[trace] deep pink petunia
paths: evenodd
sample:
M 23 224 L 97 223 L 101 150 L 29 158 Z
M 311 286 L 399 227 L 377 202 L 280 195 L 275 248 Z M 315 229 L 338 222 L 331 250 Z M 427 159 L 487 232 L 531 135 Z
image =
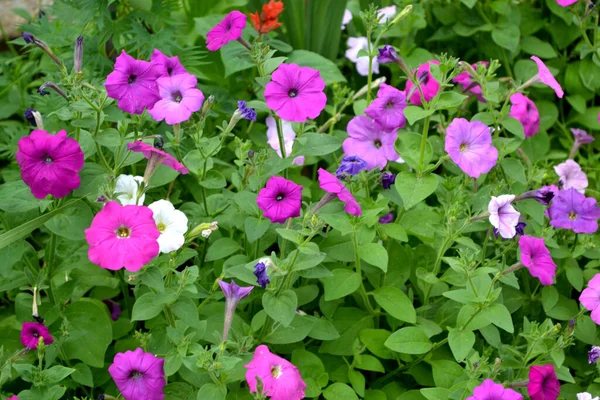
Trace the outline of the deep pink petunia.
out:
M 300 217 L 302 194 L 302 186 L 295 183 L 282 177 L 276 176 L 272 176 L 267 182 L 266 187 L 260 190 L 257 200 L 258 207 L 264 212 L 264 216 L 274 223 L 283 223 L 289 218 Z
M 388 161 L 396 161 L 399 157 L 395 150 L 394 145 L 397 138 L 397 130 L 386 131 L 382 129 L 371 119 L 365 116 L 354 116 L 348 124 L 347 129 L 349 137 L 343 141 L 343 148 L 345 156 L 357 156 L 367 162 L 367 169 L 377 168 L 382 169 L 387 165 Z
M 435 79 L 431 73 L 431 63 L 438 65 L 440 64 L 438 60 L 431 60 L 419 66 L 415 74 L 416 77 L 420 83 L 421 90 L 423 93 L 424 100 L 428 102 L 436 96 L 440 87 L 439 82 Z M 406 83 L 405 93 L 409 94 L 413 92 L 409 99 L 412 104 L 418 105 L 422 105 L 421 96 L 418 88 L 413 88 L 413 84 L 409 79 Z
M 538 70 L 537 79 L 551 88 L 555 91 L 557 97 L 562 98 L 564 94 L 563 90 L 560 84 L 556 80 L 552 74 L 546 66 L 543 61 L 536 56 L 531 56 L 531 59 L 537 64 Z
M 36 322 L 24 322 L 21 331 L 20 336 L 22 345 L 32 350 L 36 350 L 38 346 L 39 342 L 39 338 L 42 337 L 44 341 L 44 345 L 52 344 L 54 340 L 50 333 L 48 329 L 44 324 Z
M 463 118 L 455 118 L 447 128 L 447 134 L 445 140 L 445 150 L 453 161 L 470 177 L 477 178 L 482 174 L 489 172 L 496 164 L 498 157 L 498 151 L 492 144 L 492 139 L 489 127 L 479 121 L 474 121 L 470 122 Z
M 505 388 L 502 384 L 495 383 L 492 379 L 486 379 L 478 386 L 473 390 L 473 396 L 468 397 L 466 400 L 522 400 L 523 396 L 517 392 L 509 388 Z
M 56 135 L 52 135 L 43 130 L 34 130 L 31 134 L 20 139 L 15 157 L 21 169 L 21 176 L 23 180 L 30 188 L 33 195 L 40 200 L 50 194 L 57 198 L 65 197 L 73 190 L 80 186 L 80 178 L 78 174 L 82 169 L 84 164 L 84 154 L 78 142 L 72 138 L 68 138 L 65 130 L 59 131 Z
M 388 131 L 404 127 L 406 124 L 406 119 L 404 115 L 404 110 L 406 107 L 406 96 L 403 92 L 389 85 L 382 83 L 377 93 L 377 97 L 364 111 L 365 114 L 373 119 L 377 125 Z
M 567 190 L 560 190 L 554 198 L 548 211 L 548 215 L 550 219 L 550 225 L 556 228 L 571 229 L 577 233 L 583 233 L 594 234 L 598 229 L 598 223 L 597 221 L 600 217 L 600 209 L 597 205 L 597 200 L 594 198 L 587 198 L 576 190 L 572 188 Z
M 242 31 L 246 27 L 247 19 L 245 15 L 239 11 L 235 10 L 226 15 L 225 18 L 216 25 L 207 33 L 206 44 L 207 49 L 211 51 L 215 51 L 231 41 L 239 39 L 242 35 Z
M 481 86 L 476 82 L 468 71 L 464 71 L 456 76 L 452 81 L 461 85 L 463 92 L 472 94 L 476 96 L 480 102 L 484 103 L 487 101 L 483 98 L 483 94 Z M 478 63 L 472 64 L 472 67 L 475 71 L 478 67 L 478 65 L 483 65 L 487 68 L 489 63 L 485 61 L 479 61 Z
M 519 239 L 519 247 L 521 251 L 520 258 L 521 263 L 527 267 L 531 275 L 538 278 L 542 285 L 553 285 L 555 278 L 555 273 L 557 267 L 552 258 L 543 238 L 536 238 L 531 236 L 523 235 Z
M 166 384 L 164 369 L 164 359 L 154 356 L 153 354 L 144 352 L 140 347 L 133 351 L 127 351 L 124 353 L 117 353 L 114 358 L 113 362 L 108 369 L 108 371 L 125 400 L 161 400 L 165 398 L 164 391 L 164 387 Z
M 182 174 L 187 174 L 189 171 L 185 166 L 177 161 L 174 157 L 167 153 L 148 144 L 141 141 L 137 141 L 128 144 L 128 150 L 142 153 L 148 161 L 149 167 L 152 163 L 153 168 L 157 167 L 159 163 L 162 164 L 177 171 Z
M 17 395 L 13 395 L 13 396 L 7 398 L 7 400 L 19 400 Z
M 345 204 L 344 210 L 348 213 L 355 216 L 361 216 L 362 214 L 361 207 L 350 192 L 336 176 L 321 168 L 318 171 L 319 186 L 324 190 L 329 193 L 337 195 L 338 199 Z
M 195 76 L 190 74 L 185 73 L 169 77 L 162 77 L 157 79 L 158 90 L 161 98 L 149 111 L 150 115 L 157 121 L 161 121 L 164 119 L 167 124 L 172 125 L 186 121 L 191 117 L 192 113 L 198 111 L 202 106 L 204 99 L 204 95 L 197 87 L 197 80 Z
M 273 72 L 271 81 L 266 85 L 264 95 L 267 106 L 284 120 L 295 122 L 306 122 L 307 119 L 312 119 L 317 118 L 325 107 L 327 100 L 325 93 L 323 91 L 325 87 L 325 82 L 321 77 L 319 71 L 308 67 L 301 67 L 296 64 L 280 64 L 278 68 Z
M 522 94 L 520 93 L 515 93 L 510 98 L 511 105 L 509 116 L 518 120 L 522 125 L 524 129 L 524 133 L 525 137 L 532 137 L 539 131 L 540 117 L 537 107 L 534 102 Z
M 577 2 L 579 0 L 556 0 L 559 5 L 563 7 L 566 7 L 573 4 Z
M 134 205 L 121 206 L 117 201 L 111 201 L 95 216 L 89 228 L 85 230 L 86 239 L 90 247 L 88 253 L 90 261 L 105 269 L 116 270 L 123 268 L 133 272 L 139 270 L 159 253 L 159 245 L 157 241 L 160 235 L 155 223 L 152 210 L 147 207 Z
M 529 374 L 529 382 L 527 386 L 527 390 L 531 400 L 555 400 L 558 398 L 560 391 L 560 384 L 556 375 L 554 367 L 551 363 L 546 365 L 536 366 L 531 366 Z
M 151 108 L 160 98 L 157 88 L 156 83 L 157 78 L 161 76 L 161 72 L 153 63 L 141 60 L 137 60 L 130 56 L 123 50 L 120 56 L 117 57 L 115 62 L 114 71 L 109 74 L 104 84 L 106 88 L 108 97 L 118 100 L 118 107 L 122 110 L 134 114 L 141 114 L 147 108 Z
M 564 162 L 553 167 L 560 180 L 561 188 L 565 190 L 572 188 L 583 194 L 585 193 L 585 189 L 588 185 L 588 178 L 578 163 L 570 159 L 569 159 Z
M 272 400 L 299 400 L 304 398 L 306 386 L 297 368 L 290 362 L 270 352 L 267 346 L 261 345 L 256 348 L 252 361 L 245 365 L 246 370 L 246 379 L 251 393 L 257 392 L 257 377 L 259 377 L 263 384 L 263 393 Z
M 600 274 L 596 274 L 588 283 L 587 288 L 583 290 L 579 298 L 579 300 L 582 306 L 591 312 L 591 318 L 596 324 L 600 325 Z
M 501 236 L 506 239 L 513 238 L 516 234 L 516 228 L 519 221 L 520 213 L 513 207 L 511 203 L 515 199 L 515 195 L 502 195 L 498 196 L 491 196 L 491 199 L 488 205 L 489 219 L 490 223 L 496 228 Z
M 184 67 L 180 62 L 178 56 L 168 57 L 159 50 L 155 49 L 151 56 L 151 61 L 160 72 L 162 77 L 166 77 L 184 74 L 188 73 Z

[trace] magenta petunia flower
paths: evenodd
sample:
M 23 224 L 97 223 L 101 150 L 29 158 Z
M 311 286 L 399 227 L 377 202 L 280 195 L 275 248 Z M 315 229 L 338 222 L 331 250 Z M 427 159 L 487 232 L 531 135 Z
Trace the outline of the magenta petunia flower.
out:
M 560 84 L 556 80 L 552 74 L 546 66 L 543 61 L 536 56 L 531 56 L 531 59 L 536 63 L 538 68 L 538 72 L 536 80 L 540 81 L 548 86 L 554 90 L 558 98 L 562 98 L 564 94 L 563 90 Z
M 13 396 L 7 398 L 7 400 L 19 400 L 17 395 L 13 395 Z
M 260 190 L 257 200 L 258 207 L 264 212 L 264 216 L 274 223 L 283 223 L 289 218 L 300 217 L 302 194 L 302 186 L 295 183 L 282 177 L 272 176 L 267 182 L 266 187 Z
M 579 164 L 569 158 L 568 160 L 554 167 L 555 172 L 559 176 L 562 189 L 566 190 L 571 188 L 575 189 L 583 195 L 588 185 L 588 178 L 581 168 Z
M 523 235 L 519 238 L 519 247 L 521 251 L 520 258 L 521 263 L 526 267 L 527 267 L 531 275 L 538 278 L 542 285 L 553 285 L 555 278 L 555 273 L 557 267 L 552 258 L 543 238 L 536 238 L 531 236 Z
M 482 383 L 473 390 L 473 396 L 468 397 L 467 400 L 522 400 L 523 396 L 517 392 L 509 388 L 505 388 L 502 384 L 498 384 L 490 379 L 485 379 Z
M 481 86 L 476 82 L 468 71 L 464 71 L 456 76 L 452 81 L 459 84 L 462 88 L 463 92 L 472 94 L 476 96 L 480 102 L 484 103 L 487 101 L 483 98 L 483 94 Z M 479 61 L 478 63 L 472 64 L 472 69 L 476 70 L 479 64 L 483 65 L 487 68 L 489 63 L 485 61 Z
M 523 127 L 525 137 L 532 137 L 539 131 L 540 117 L 536 104 L 521 93 L 515 93 L 509 98 L 512 105 L 510 111 L 509 116 L 519 120 Z
M 246 380 L 252 393 L 257 392 L 257 376 L 262 381 L 263 387 L 263 393 L 272 400 L 299 400 L 304 398 L 306 386 L 297 368 L 290 362 L 270 352 L 267 346 L 261 345 L 256 348 L 252 361 L 246 365 Z
M 445 150 L 453 161 L 470 177 L 477 178 L 482 174 L 489 172 L 496 164 L 498 157 L 498 151 L 492 144 L 492 139 L 489 127 L 479 121 L 474 121 L 470 122 L 463 118 L 455 118 L 447 128 L 447 134 L 445 140 Z
M 600 274 L 596 274 L 588 283 L 587 288 L 583 290 L 579 298 L 579 300 L 582 306 L 591 312 L 591 318 L 596 324 L 600 325 Z M 594 362 L 598 359 L 596 358 Z
M 134 205 L 121 206 L 117 201 L 111 201 L 95 216 L 90 227 L 85 230 L 86 239 L 90 247 L 88 253 L 90 261 L 105 269 L 116 270 L 123 268 L 133 272 L 139 270 L 159 253 L 159 245 L 157 241 L 160 235 L 155 223 L 152 210 L 147 207 Z
M 344 140 L 342 147 L 346 156 L 357 156 L 367 162 L 367 169 L 372 169 L 378 167 L 382 169 L 387 165 L 388 161 L 396 161 L 399 157 L 395 150 L 394 145 L 397 138 L 397 130 L 386 131 L 382 129 L 371 119 L 365 116 L 354 116 L 348 124 L 347 129 L 349 137 Z
M 120 56 L 117 57 L 115 62 L 114 71 L 109 74 L 104 84 L 106 88 L 108 97 L 118 100 L 118 107 L 122 110 L 134 114 L 141 114 L 146 108 L 150 109 L 160 98 L 157 88 L 156 83 L 157 78 L 161 76 L 161 71 L 153 63 L 141 60 L 137 60 L 130 56 L 123 50 Z
M 361 207 L 350 192 L 336 176 L 321 168 L 318 171 L 319 186 L 328 193 L 336 195 L 340 201 L 342 201 L 345 205 L 344 210 L 348 213 L 355 216 L 361 216 L 362 214 Z
M 253 289 L 255 287 L 239 287 L 233 279 L 230 284 L 219 279 L 218 282 L 226 298 L 226 303 L 224 325 L 222 342 L 227 340 L 229 330 L 231 326 L 237 305 L 239 301 L 247 297 Z
M 548 211 L 548 215 L 550 219 L 550 225 L 556 228 L 572 229 L 575 233 L 587 233 L 591 234 L 596 232 L 598 228 L 597 220 L 600 218 L 600 209 L 595 198 L 587 198 L 576 190 L 572 188 L 567 190 L 561 190 L 554 198 Z
M 50 333 L 48 329 L 44 324 L 36 322 L 24 322 L 21 331 L 20 336 L 22 345 L 32 350 L 36 350 L 38 346 L 39 342 L 39 338 L 42 337 L 44 341 L 44 345 L 52 344 L 54 340 Z
M 529 374 L 529 382 L 527 386 L 527 390 L 531 400 L 555 400 L 558 398 L 560 391 L 560 384 L 556 375 L 554 367 L 551 363 L 546 365 L 538 366 L 531 366 Z
M 489 219 L 490 223 L 496 228 L 501 236 L 506 239 L 514 237 L 516 234 L 516 228 L 519 221 L 520 213 L 513 207 L 511 203 L 515 199 L 515 195 L 501 195 L 497 197 L 493 195 L 488 205 Z
M 113 361 L 108 370 L 116 385 L 125 400 L 161 400 L 165 398 L 164 391 L 164 387 L 166 384 L 164 369 L 164 359 L 145 352 L 140 347 L 133 351 L 128 351 L 116 354 Z
M 159 50 L 155 49 L 151 56 L 151 61 L 159 71 L 162 77 L 168 77 L 188 73 L 184 67 L 180 62 L 178 56 L 168 57 Z
M 82 169 L 84 164 L 84 154 L 78 142 L 72 138 L 68 138 L 65 130 L 59 131 L 56 135 L 52 135 L 43 130 L 33 130 L 31 134 L 20 139 L 15 157 L 21 169 L 21 176 L 24 182 L 29 186 L 32 193 L 37 199 L 43 199 L 49 194 L 57 198 L 65 197 L 73 190 L 80 186 L 80 178 L 78 174 Z
M 563 7 L 566 7 L 573 4 L 577 2 L 579 0 L 556 0 L 559 5 Z
M 264 95 L 267 106 L 272 110 L 276 112 L 277 116 L 285 120 L 295 122 L 304 122 L 308 119 L 312 119 L 317 118 L 325 107 L 327 100 L 325 93 L 323 91 L 325 87 L 325 83 L 321 77 L 319 71 L 308 67 L 301 67 L 296 64 L 280 64 L 278 68 L 273 72 L 271 81 L 266 85 Z
M 373 119 L 378 126 L 385 130 L 393 130 L 399 128 L 403 128 L 406 124 L 406 119 L 404 115 L 404 110 L 406 107 L 406 98 L 403 92 L 389 85 L 382 83 L 377 93 L 377 97 L 364 111 L 365 114 Z
M 128 150 L 136 152 L 141 152 L 148 161 L 144 176 L 144 180 L 147 184 L 150 178 L 160 163 L 168 167 L 177 171 L 182 174 L 186 174 L 189 172 L 187 168 L 171 155 L 161 150 L 141 141 L 137 141 L 128 144 Z
M 424 100 L 428 102 L 436 96 L 440 87 L 439 82 L 431 75 L 431 63 L 438 65 L 440 64 L 438 60 L 431 60 L 419 66 L 415 74 L 416 77 L 420 83 L 421 90 L 423 93 Z M 413 88 L 413 84 L 409 79 L 406 83 L 405 93 L 411 94 L 409 99 L 412 104 L 418 105 L 422 105 L 421 96 L 418 88 Z
M 202 106 L 204 99 L 204 95 L 197 87 L 197 80 L 195 76 L 190 74 L 181 74 L 170 77 L 162 77 L 157 79 L 157 83 L 158 89 L 161 99 L 149 110 L 149 114 L 157 121 L 161 121 L 164 119 L 167 124 L 172 125 L 186 121 L 191 117 L 192 113 L 198 111 Z
M 242 31 L 246 27 L 247 19 L 245 15 L 239 11 L 235 10 L 224 16 L 226 17 L 216 25 L 207 33 L 206 44 L 207 49 L 211 51 L 215 51 L 231 41 L 239 39 L 242 35 Z

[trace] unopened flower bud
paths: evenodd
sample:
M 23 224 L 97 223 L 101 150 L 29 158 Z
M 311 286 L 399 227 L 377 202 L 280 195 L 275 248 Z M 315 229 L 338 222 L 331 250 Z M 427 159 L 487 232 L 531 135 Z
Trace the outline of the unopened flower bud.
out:
M 41 114 L 39 112 L 32 108 L 27 108 L 24 114 L 25 119 L 33 126 L 39 129 L 43 129 L 43 122 Z
M 27 44 L 31 44 L 35 43 L 35 38 L 32 34 L 25 32 L 23 32 L 22 35 L 22 37 Z
M 408 5 L 393 19 L 392 24 L 396 24 L 397 23 L 407 16 L 412 10 L 413 6 L 412 5 Z
M 247 154 L 248 156 L 248 158 L 253 158 L 255 154 L 254 150 L 249 150 Z
M 82 70 L 83 48 L 83 42 L 84 38 L 83 36 L 79 36 L 76 40 L 74 56 L 74 71 L 78 74 L 80 74 Z
M 48 88 L 52 89 L 61 96 L 66 99 L 68 99 L 65 93 L 54 83 L 49 81 L 50 82 L 46 82 L 38 88 L 38 93 L 43 96 L 50 94 L 51 93 L 47 91 L 44 89 Z
M 157 135 L 154 140 L 153 145 L 154 147 L 158 149 L 162 149 L 164 146 L 164 139 L 161 135 Z

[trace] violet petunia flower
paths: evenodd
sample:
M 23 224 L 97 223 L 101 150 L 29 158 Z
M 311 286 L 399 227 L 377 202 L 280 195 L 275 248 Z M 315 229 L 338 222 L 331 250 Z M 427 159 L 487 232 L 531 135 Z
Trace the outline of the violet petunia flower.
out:
M 246 106 L 246 101 L 242 100 L 238 101 L 238 110 L 243 118 L 253 122 L 256 121 L 257 115 L 255 109 Z
M 178 56 L 168 57 L 159 50 L 155 49 L 150 57 L 152 62 L 161 74 L 161 77 L 171 77 L 177 75 L 184 74 L 188 73 L 184 67 L 180 62 Z
M 395 129 L 402 128 L 406 125 L 406 119 L 404 115 L 404 110 L 406 107 L 406 96 L 403 92 L 389 85 L 382 83 L 377 93 L 377 97 L 363 112 L 370 117 L 384 130 L 390 131 Z
M 507 239 L 516 236 L 516 227 L 519 222 L 520 213 L 513 207 L 511 203 L 515 199 L 515 195 L 501 195 L 500 197 L 492 196 L 488 205 L 489 219 L 490 223 L 497 229 L 502 237 Z
M 354 116 L 348 124 L 347 129 L 349 137 L 345 139 L 342 146 L 345 155 L 356 155 L 367 162 L 367 169 L 372 169 L 377 167 L 382 169 L 387 165 L 388 161 L 396 161 L 399 157 L 395 150 L 394 145 L 397 138 L 397 130 L 387 131 L 383 130 L 371 119 L 365 116 Z
M 389 212 L 389 213 L 379 218 L 378 221 L 381 224 L 387 224 L 391 223 L 394 219 L 394 216 L 392 212 Z
M 112 320 L 117 321 L 122 311 L 122 310 L 119 304 L 111 299 L 104 299 L 103 302 L 107 307 Z
M 24 114 L 24 117 L 32 126 L 37 127 L 37 123 L 35 119 L 34 112 L 36 112 L 36 110 L 32 108 L 27 108 Z
M 529 271 L 531 275 L 539 279 L 542 285 L 552 285 L 555 280 L 556 269 L 557 267 L 552 258 L 543 238 L 536 238 L 531 236 L 523 235 L 519 239 L 519 247 L 521 252 L 520 257 L 521 262 Z
M 501 384 L 496 383 L 491 379 L 486 379 L 478 386 L 473 390 L 473 396 L 468 397 L 466 400 L 522 400 L 523 396 L 517 392 L 510 388 L 506 388 Z
M 584 130 L 576 128 L 571 128 L 571 132 L 573 133 L 574 139 L 574 143 L 572 147 L 569 155 L 569 159 L 573 159 L 577 151 L 582 145 L 591 143 L 595 140 L 593 136 L 590 135 Z
M 48 329 L 43 323 L 33 322 L 24 322 L 21 329 L 20 336 L 21 341 L 22 345 L 29 349 L 34 350 L 38 349 L 39 339 L 41 336 L 44 341 L 44 345 L 52 344 L 54 340 L 50 333 Z
M 377 62 L 380 64 L 392 63 L 397 61 L 399 57 L 398 56 L 394 48 L 390 45 L 386 45 L 382 48 L 378 49 L 379 54 L 377 57 Z
M 125 400 L 161 400 L 165 398 L 164 391 L 164 387 L 166 383 L 164 369 L 164 359 L 157 357 L 153 354 L 144 352 L 142 348 L 138 348 L 134 351 L 127 351 L 124 353 L 117 353 L 114 358 L 113 362 L 108 369 L 108 371 Z
M 558 98 L 562 98 L 564 94 L 563 90 L 560 84 L 556 80 L 543 61 L 536 56 L 529 57 L 537 64 L 538 69 L 538 73 L 535 78 L 538 81 L 540 81 L 548 86 L 554 90 Z
M 479 121 L 474 121 L 470 122 L 463 118 L 455 118 L 447 128 L 447 134 L 445 140 L 445 150 L 453 161 L 470 177 L 477 178 L 482 174 L 489 172 L 496 164 L 498 157 L 498 151 L 492 144 L 492 139 L 489 127 Z
M 381 179 L 383 189 L 390 189 L 391 185 L 395 183 L 396 177 L 396 175 L 388 171 L 382 172 Z
M 285 120 L 295 122 L 305 122 L 309 119 L 314 119 L 318 117 L 325 107 L 327 98 L 324 92 L 325 83 L 321 76 L 319 71 L 308 67 L 301 67 L 296 64 L 280 64 L 278 68 L 272 74 L 271 81 L 266 85 L 264 95 L 267 106 L 272 110 L 276 112 L 277 116 Z
M 583 307 L 591 312 L 590 318 L 597 324 L 600 325 L 600 274 L 596 274 L 588 283 L 587 287 L 583 290 L 579 298 L 580 303 Z
M 302 186 L 295 183 L 282 177 L 276 176 L 271 176 L 267 182 L 265 188 L 261 189 L 258 195 L 257 202 L 258 207 L 263 211 L 265 217 L 274 223 L 283 223 L 289 218 L 300 217 L 302 194 Z
M 238 40 L 242 35 L 243 30 L 246 26 L 247 22 L 247 17 L 239 11 L 235 10 L 228 14 L 216 25 L 207 33 L 206 40 L 206 46 L 209 51 L 215 51 L 219 49 L 224 45 L 234 40 Z
M 357 72 L 362 76 L 367 76 L 369 68 L 369 57 L 365 55 L 358 56 L 361 50 L 368 51 L 368 41 L 366 37 L 349 37 L 347 41 L 347 46 L 350 48 L 345 51 L 345 57 L 356 65 Z M 372 74 L 379 74 L 379 64 L 377 58 L 373 58 L 371 66 L 371 70 Z
M 359 173 L 367 167 L 367 162 L 355 155 L 343 157 L 337 170 L 336 171 L 336 175 L 338 179 L 343 179 L 347 176 L 353 176 Z
M 592 346 L 592 347 L 588 353 L 588 363 L 591 364 L 595 364 L 600 358 L 600 347 L 596 346 Z
M 264 262 L 258 262 L 254 267 L 254 274 L 257 278 L 257 284 L 261 286 L 264 290 L 266 287 L 270 282 L 270 280 L 267 274 L 267 268 Z
M 156 84 L 156 80 L 161 76 L 161 72 L 153 63 L 141 60 L 136 60 L 124 51 L 115 60 L 114 71 L 109 74 L 104 84 L 106 88 L 108 97 L 112 98 L 118 101 L 118 107 L 122 110 L 134 114 L 142 114 L 144 110 L 152 108 L 156 102 L 160 100 L 159 93 Z
M 233 279 L 230 284 L 221 280 L 217 280 L 226 298 L 226 304 L 224 324 L 223 335 L 222 341 L 226 342 L 236 308 L 239 301 L 247 297 L 253 289 L 253 287 L 239 287 Z
M 172 125 L 187 121 L 193 113 L 201 109 L 204 99 L 204 95 L 197 87 L 197 79 L 194 75 L 188 74 L 181 74 L 168 77 L 159 77 L 156 82 L 161 99 L 155 103 L 153 107 L 149 110 L 149 114 L 157 121 L 165 120 L 167 124 Z
M 555 400 L 558 398 L 560 391 L 560 386 L 553 364 L 546 364 L 548 365 L 535 366 L 531 366 L 529 373 L 529 382 L 527 385 L 527 390 L 531 400 Z
M 526 199 L 533 199 L 544 206 L 548 206 L 551 202 L 554 197 L 558 194 L 559 189 L 554 185 L 550 185 L 548 186 L 544 186 L 539 189 L 526 192 L 518 196 L 514 201 L 518 201 Z
M 275 150 L 278 156 L 282 158 L 282 154 L 275 119 L 271 116 L 266 117 L 267 135 L 267 141 L 270 147 Z M 291 122 L 285 120 L 281 120 L 283 140 L 286 156 L 288 156 L 292 153 L 296 135 Z M 298 156 L 293 159 L 292 164 L 300 166 L 304 165 L 305 160 L 305 156 Z
M 531 137 L 538 133 L 540 121 L 540 116 L 535 103 L 521 93 L 515 93 L 509 98 L 512 105 L 510 109 L 509 116 L 518 120 L 523 126 L 525 137 Z
M 43 130 L 33 130 L 31 134 L 20 139 L 18 143 L 18 150 L 14 156 L 21 169 L 21 176 L 24 182 L 29 186 L 32 193 L 37 199 L 43 199 L 49 194 L 57 198 L 65 197 L 73 190 L 80 186 L 80 180 L 79 173 L 82 169 L 84 164 L 84 154 L 78 142 L 72 138 L 68 138 L 65 130 L 59 131 L 56 135 L 52 135 Z
M 304 398 L 306 386 L 298 369 L 290 362 L 270 352 L 267 346 L 261 345 L 256 348 L 252 361 L 245 365 L 246 370 L 246 379 L 251 393 L 257 393 L 258 377 L 262 383 L 262 394 L 267 396 L 272 400 L 299 400 Z
M 336 176 L 321 168 L 319 168 L 318 172 L 319 186 L 329 194 L 337 196 L 339 200 L 345 204 L 344 210 L 348 213 L 355 216 L 361 216 L 362 214 L 361 207 L 350 192 Z
M 481 86 L 476 82 L 468 71 L 464 71 L 456 76 L 452 81 L 459 84 L 462 88 L 463 92 L 472 94 L 476 96 L 480 102 L 484 103 L 487 101 L 483 98 L 483 94 Z M 478 63 L 472 64 L 472 67 L 475 71 L 478 67 L 478 65 L 483 65 L 487 68 L 489 63 L 485 61 L 479 61 Z
M 420 83 L 420 85 L 424 100 L 428 102 L 436 96 L 440 88 L 440 83 L 431 75 L 431 63 L 438 65 L 440 64 L 438 60 L 431 60 L 419 66 L 415 74 Z M 405 92 L 411 103 L 415 105 L 422 105 L 421 95 L 418 89 L 414 85 L 412 81 L 408 80 L 406 84 Z
M 130 151 L 142 153 L 147 160 L 148 160 L 144 175 L 144 182 L 147 184 L 158 166 L 158 165 L 162 164 L 182 174 L 187 174 L 189 171 L 184 165 L 177 161 L 174 157 L 162 150 L 141 141 L 136 141 L 132 143 L 128 143 L 127 147 Z
M 576 190 L 572 188 L 571 189 L 559 191 L 548 210 L 548 215 L 550 219 L 550 225 L 556 228 L 571 229 L 577 233 L 587 233 L 592 234 L 596 232 L 598 228 L 598 223 L 597 221 L 600 217 L 600 209 L 595 198 L 587 198 Z
M 561 189 L 566 190 L 572 188 L 577 190 L 579 193 L 584 194 L 588 184 L 588 178 L 581 168 L 579 164 L 572 160 L 569 159 L 553 168 L 560 179 Z

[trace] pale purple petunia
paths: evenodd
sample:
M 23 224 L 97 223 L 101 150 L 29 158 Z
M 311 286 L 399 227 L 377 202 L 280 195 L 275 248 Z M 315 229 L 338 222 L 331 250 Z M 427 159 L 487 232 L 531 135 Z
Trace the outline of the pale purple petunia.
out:
M 153 354 L 144 352 L 140 347 L 133 351 L 128 351 L 116 354 L 113 362 L 108 369 L 108 371 L 125 400 L 161 400 L 165 398 L 164 391 L 164 387 L 166 384 L 164 369 L 164 359 L 154 356 Z
M 197 80 L 195 76 L 190 74 L 180 74 L 169 77 L 162 77 L 157 79 L 158 90 L 161 98 L 149 111 L 150 115 L 157 121 L 161 121 L 164 119 L 167 124 L 172 125 L 186 121 L 190 118 L 192 113 L 198 111 L 202 106 L 204 99 L 203 93 L 197 87 Z
M 591 312 L 591 318 L 596 324 L 600 325 L 600 274 L 596 274 L 588 283 L 587 288 L 583 290 L 579 298 L 579 300 L 582 306 Z
M 592 346 L 592 347 L 588 353 L 588 363 L 591 364 L 595 364 L 600 358 L 600 347 L 596 346 Z M 597 294 L 597 297 L 600 298 L 600 294 Z
M 395 150 L 394 145 L 397 138 L 397 130 L 387 131 L 382 129 L 371 119 L 365 116 L 356 116 L 348 123 L 347 130 L 349 137 L 343 141 L 343 149 L 345 155 L 355 155 L 367 162 L 367 169 L 372 169 L 377 167 L 381 169 L 385 167 L 389 161 L 396 161 L 399 157 Z
M 553 168 L 560 179 L 561 188 L 565 190 L 572 188 L 583 194 L 585 193 L 585 189 L 588 185 L 588 178 L 581 168 L 579 164 L 572 160 L 569 159 Z
M 523 235 L 519 239 L 519 247 L 521 251 L 520 258 L 521 263 L 527 268 L 532 276 L 537 277 L 542 285 L 552 285 L 555 280 L 556 266 L 545 244 L 544 238 L 539 238 Z
M 226 15 L 225 18 L 216 25 L 207 33 L 206 44 L 207 49 L 211 51 L 215 51 L 231 41 L 239 39 L 242 35 L 242 31 L 246 27 L 247 19 L 245 15 L 239 11 L 235 10 Z
M 402 128 L 406 125 L 406 119 L 404 115 L 404 110 L 406 107 L 406 98 L 403 92 L 389 85 L 382 83 L 377 93 L 377 97 L 363 112 L 370 117 L 380 126 L 385 130 L 392 130 Z
M 518 120 L 523 126 L 525 137 L 532 137 L 539 131 L 540 117 L 536 104 L 521 93 L 515 93 L 509 98 L 512 105 L 510 109 L 509 116 Z
M 265 217 L 274 223 L 283 223 L 289 218 L 297 217 L 300 215 L 302 194 L 302 186 L 295 183 L 282 177 L 272 176 L 267 182 L 266 187 L 260 190 L 257 200 L 258 207 L 263 211 Z
M 179 60 L 179 56 L 168 57 L 159 50 L 155 49 L 150 57 L 152 62 L 160 72 L 162 77 L 166 77 L 184 74 L 188 73 Z
M 574 136 L 576 142 L 580 144 L 579 145 L 592 143 L 595 139 L 593 136 L 588 134 L 585 130 L 576 128 L 571 128 L 571 131 Z
M 348 48 L 345 53 L 346 58 L 352 62 L 355 63 L 357 71 L 361 76 L 367 76 L 369 68 L 369 57 L 365 55 L 359 55 L 361 50 L 368 51 L 368 42 L 367 38 L 363 36 L 364 37 L 348 37 L 347 44 Z M 378 58 L 373 58 L 371 65 L 371 70 L 372 74 L 379 74 L 379 67 Z
M 473 396 L 468 397 L 467 400 L 522 400 L 523 396 L 517 392 L 511 389 L 505 387 L 501 384 L 496 383 L 490 379 L 486 379 L 478 386 L 473 390 Z
M 445 150 L 453 161 L 470 177 L 477 178 L 482 174 L 489 172 L 496 164 L 498 157 L 498 151 L 492 144 L 492 139 L 489 127 L 479 121 L 474 121 L 470 122 L 463 118 L 455 118 L 447 128 L 447 134 L 445 140 Z
M 597 220 L 600 218 L 600 209 L 595 198 L 587 198 L 576 190 L 572 188 L 567 190 L 561 190 L 554 198 L 548 211 L 548 215 L 550 219 L 550 225 L 556 228 L 571 229 L 577 233 L 587 233 L 592 234 L 596 232 L 598 228 Z
M 497 229 L 502 237 L 507 239 L 516 236 L 516 227 L 519 222 L 520 213 L 513 207 L 511 203 L 515 199 L 515 195 L 501 195 L 500 197 L 492 196 L 488 205 L 489 219 L 490 223 Z
M 560 84 L 556 80 L 552 74 L 542 60 L 541 60 L 536 56 L 531 56 L 531 59 L 537 64 L 538 70 L 537 79 L 548 86 L 553 89 L 558 97 L 562 98 L 564 94 L 563 90 Z
M 228 335 L 238 302 L 247 297 L 253 289 L 253 287 L 239 287 L 233 279 L 230 284 L 219 279 L 218 281 L 219 285 L 224 293 L 226 300 L 226 304 L 223 334 L 223 343 L 227 340 Z

